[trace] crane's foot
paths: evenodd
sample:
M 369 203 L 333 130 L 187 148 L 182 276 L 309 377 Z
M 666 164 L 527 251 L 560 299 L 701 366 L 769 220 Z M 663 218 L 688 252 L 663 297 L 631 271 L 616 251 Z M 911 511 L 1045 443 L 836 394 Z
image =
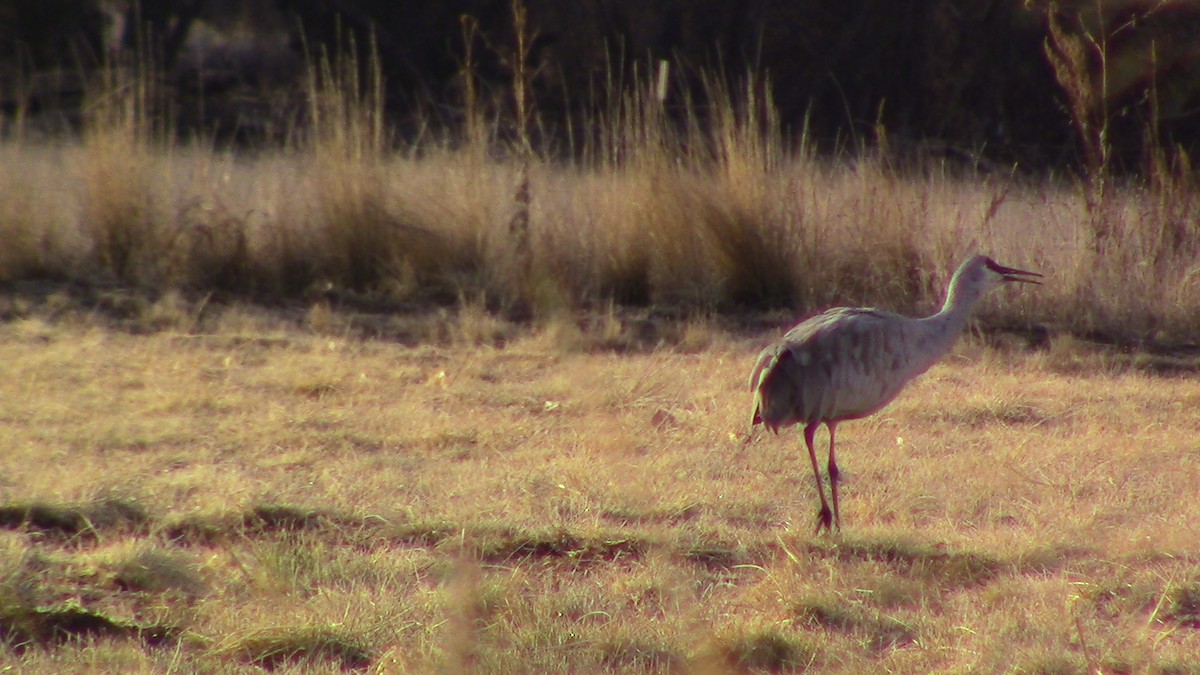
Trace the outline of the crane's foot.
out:
M 822 506 L 818 514 L 818 523 L 814 534 L 820 534 L 823 529 L 832 533 L 832 524 L 833 522 L 832 513 L 827 506 Z

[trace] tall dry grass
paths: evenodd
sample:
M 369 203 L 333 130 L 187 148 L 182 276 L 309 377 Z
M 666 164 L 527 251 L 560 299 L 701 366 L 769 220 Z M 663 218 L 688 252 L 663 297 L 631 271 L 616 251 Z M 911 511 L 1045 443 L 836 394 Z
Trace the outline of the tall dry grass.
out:
M 480 302 L 492 310 L 527 308 L 538 314 L 612 306 L 670 306 L 689 313 L 784 307 L 801 314 L 835 303 L 871 303 L 906 312 L 933 311 L 957 262 L 976 250 L 1049 275 L 1038 292 L 993 298 L 983 310 L 984 319 L 1019 327 L 1036 323 L 1126 341 L 1187 342 L 1200 326 L 1195 173 L 1184 160 L 1163 161 L 1155 180 L 1111 187 L 1100 209 L 1073 185 L 994 175 L 968 176 L 935 167 L 920 173 L 895 169 L 884 155 L 817 157 L 805 137 L 788 137 L 758 82 L 734 89 L 710 80 L 702 104 L 686 101 L 668 110 L 652 88 L 635 83 L 629 91 L 610 93 L 611 106 L 590 122 L 595 130 L 576 160 L 539 153 L 527 139 L 514 146 L 498 124 L 486 129 L 483 103 L 463 136 L 432 134 L 412 143 L 392 138 L 384 120 L 382 83 L 376 64 L 347 58 L 315 58 L 307 85 L 308 124 L 288 147 L 251 156 L 171 140 L 156 112 L 152 73 L 112 76 L 97 83 L 82 140 L 49 143 L 11 138 L 3 144 L 5 181 L 0 184 L 0 279 L 12 281 L 41 276 L 115 282 L 137 287 L 294 298 L 350 295 L 367 300 L 440 305 Z M 1109 243 L 1095 246 L 1098 217 Z
M 92 245 L 90 256 L 94 272 L 134 286 L 166 283 L 178 256 L 181 233 L 173 220 L 164 215 L 174 206 L 162 190 L 171 184 L 174 165 L 170 162 L 169 121 L 162 102 L 158 75 L 151 58 L 140 58 L 131 64 L 114 64 L 100 71 L 88 88 L 81 148 L 83 156 L 78 168 L 82 194 L 79 226 Z

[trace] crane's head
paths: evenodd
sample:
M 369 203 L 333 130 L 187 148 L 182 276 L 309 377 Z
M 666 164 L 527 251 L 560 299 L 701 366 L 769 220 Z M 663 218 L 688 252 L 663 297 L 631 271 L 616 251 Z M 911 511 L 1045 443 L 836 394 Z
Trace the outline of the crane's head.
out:
M 1021 270 L 1000 265 L 985 255 L 977 255 L 963 262 L 952 278 L 948 304 L 952 298 L 960 302 L 972 304 L 989 291 L 1009 282 L 1016 282 L 1040 284 L 1041 274 Z

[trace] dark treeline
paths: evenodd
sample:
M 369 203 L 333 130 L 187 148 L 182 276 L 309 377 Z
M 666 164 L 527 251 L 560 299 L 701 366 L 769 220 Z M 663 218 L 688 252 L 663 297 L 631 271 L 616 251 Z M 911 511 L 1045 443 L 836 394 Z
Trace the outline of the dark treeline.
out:
M 345 53 L 352 42 L 361 54 L 372 44 L 385 82 L 388 112 L 400 133 L 430 122 L 450 129 L 463 118 L 464 72 L 473 73 L 477 100 L 511 113 L 515 80 L 526 82 L 540 131 L 561 142 L 566 119 L 582 119 L 614 93 L 647 81 L 662 59 L 672 64 L 666 106 L 678 111 L 686 100 L 703 111 L 704 79 L 719 75 L 731 82 L 752 73 L 766 82 L 782 123 L 831 149 L 886 142 L 896 152 L 942 153 L 975 162 L 1032 168 L 1143 169 L 1152 157 L 1184 157 L 1200 146 L 1200 4 L 1151 0 L 944 0 L 828 2 L 821 0 L 424 0 L 159 0 L 141 3 L 88 0 L 0 1 L 0 102 L 4 116 L 71 120 L 90 71 L 132 53 L 150 53 L 171 95 L 177 128 L 260 144 L 287 132 L 302 113 L 303 76 L 314 55 Z M 519 41 L 515 7 L 526 12 L 524 43 Z

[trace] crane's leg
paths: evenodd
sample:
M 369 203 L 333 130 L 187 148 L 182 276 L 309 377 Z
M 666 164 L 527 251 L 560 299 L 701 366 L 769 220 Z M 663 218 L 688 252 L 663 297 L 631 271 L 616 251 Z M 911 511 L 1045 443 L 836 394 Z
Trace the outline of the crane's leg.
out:
M 830 440 L 829 445 L 828 464 L 827 469 L 830 480 L 834 523 L 839 531 L 841 530 L 840 521 L 838 489 L 839 479 L 839 470 L 836 463 L 835 448 L 835 434 L 836 422 L 827 422 L 826 425 L 829 431 Z
M 822 529 L 831 529 L 831 512 L 827 501 L 824 492 L 822 479 L 814 445 L 814 436 L 820 425 L 819 421 L 806 425 L 804 433 L 807 447 L 814 472 L 817 490 L 821 504 L 821 508 L 819 512 L 819 521 L 815 533 L 820 533 Z

